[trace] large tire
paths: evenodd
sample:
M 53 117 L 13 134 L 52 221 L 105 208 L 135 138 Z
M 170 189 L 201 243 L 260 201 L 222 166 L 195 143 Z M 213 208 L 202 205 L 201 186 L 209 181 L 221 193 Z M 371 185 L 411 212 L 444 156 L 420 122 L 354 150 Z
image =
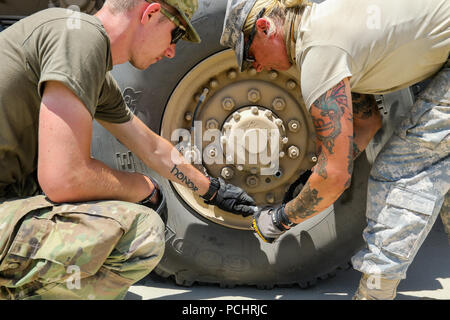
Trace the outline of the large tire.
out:
M 334 205 L 334 210 L 319 215 L 289 231 L 273 244 L 263 243 L 251 230 L 240 230 L 220 225 L 200 215 L 187 204 L 178 194 L 172 184 L 147 168 L 125 148 L 99 126 L 95 124 L 92 151 L 94 157 L 101 160 L 118 169 L 141 172 L 153 175 L 158 179 L 167 198 L 168 212 L 166 227 L 166 247 L 164 256 L 154 272 L 165 277 L 173 276 L 177 284 L 190 285 L 196 282 L 219 284 L 223 286 L 248 285 L 269 288 L 275 285 L 289 285 L 298 284 L 303 287 L 313 284 L 317 278 L 325 278 L 339 266 L 347 266 L 351 256 L 363 247 L 362 231 L 366 224 L 365 213 L 367 179 L 370 165 L 364 153 L 355 163 L 351 187 L 344 193 Z M 180 42 L 177 47 L 177 55 L 176 59 L 160 62 L 142 73 L 127 64 L 118 66 L 113 70 L 113 74 L 123 89 L 125 98 L 136 115 L 155 131 L 159 133 L 166 105 L 175 89 L 184 76 L 195 66 L 208 57 L 225 49 L 219 43 L 225 9 L 226 1 L 206 0 L 199 2 L 199 8 L 193 22 L 200 34 L 203 42 L 199 45 Z

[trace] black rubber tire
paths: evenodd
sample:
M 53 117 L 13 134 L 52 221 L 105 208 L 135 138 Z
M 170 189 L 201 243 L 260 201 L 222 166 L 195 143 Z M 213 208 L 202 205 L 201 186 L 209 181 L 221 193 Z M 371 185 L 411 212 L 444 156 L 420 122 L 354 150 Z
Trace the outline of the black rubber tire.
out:
M 165 255 L 155 271 L 159 275 L 166 277 L 173 276 L 177 284 L 190 286 L 195 282 L 216 283 L 227 288 L 236 285 L 255 285 L 261 288 L 270 288 L 276 285 L 289 285 L 298 284 L 303 288 L 315 283 L 317 278 L 325 278 L 339 266 L 348 266 L 348 260 L 363 246 L 362 231 L 366 224 L 365 214 L 366 192 L 369 165 L 363 154 L 355 163 L 352 185 L 335 204 L 335 211 L 306 229 L 299 226 L 289 231 L 273 244 L 264 243 L 253 232 L 231 229 L 212 222 L 195 213 L 176 193 L 170 183 L 144 167 L 141 162 L 132 156 L 130 162 L 122 161 L 130 158 L 126 149 L 97 125 L 94 129 L 93 148 L 93 156 L 115 167 L 124 170 L 147 172 L 157 177 L 167 198 L 168 211 Z M 203 42 L 199 45 L 180 42 L 177 48 L 177 55 L 176 59 L 160 62 L 143 72 L 135 69 L 127 64 L 114 68 L 113 74 L 124 91 L 125 98 L 137 116 L 156 132 L 159 132 L 164 108 L 177 84 L 190 69 L 209 56 L 224 49 L 219 43 L 225 9 L 226 1 L 206 0 L 199 2 L 199 8 L 193 22 L 200 34 Z

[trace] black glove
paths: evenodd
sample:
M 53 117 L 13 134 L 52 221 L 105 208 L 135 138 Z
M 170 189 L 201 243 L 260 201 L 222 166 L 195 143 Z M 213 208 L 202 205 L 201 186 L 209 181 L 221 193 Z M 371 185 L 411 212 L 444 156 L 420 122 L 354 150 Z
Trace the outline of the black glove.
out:
M 252 215 L 257 209 L 255 201 L 242 189 L 231 184 L 226 184 L 224 180 L 220 178 L 215 178 L 211 177 L 210 179 L 211 183 L 208 192 L 202 196 L 206 204 L 214 205 L 223 210 L 231 212 L 234 214 L 241 215 L 245 217 Z
M 254 214 L 253 219 L 252 226 L 255 231 L 265 242 L 272 243 L 280 236 L 290 228 L 284 228 L 284 225 L 291 227 L 297 225 L 290 221 L 284 211 L 284 204 L 279 206 L 273 207 L 265 207 L 261 208 Z
M 147 197 L 138 203 L 139 204 L 147 207 L 152 209 L 158 213 L 162 219 L 165 224 L 168 216 L 166 198 L 159 185 L 154 178 L 147 176 L 153 182 L 154 188 L 151 194 Z

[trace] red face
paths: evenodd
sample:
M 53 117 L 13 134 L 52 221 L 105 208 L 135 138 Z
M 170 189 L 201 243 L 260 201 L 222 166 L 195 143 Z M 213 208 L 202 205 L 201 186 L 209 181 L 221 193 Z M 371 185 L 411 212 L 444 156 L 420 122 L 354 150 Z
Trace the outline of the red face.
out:
M 249 55 L 255 57 L 255 61 L 252 66 L 259 72 L 265 69 L 268 70 L 286 70 L 290 68 L 291 64 L 286 52 L 286 48 L 283 37 L 279 32 L 269 35 L 265 33 L 267 29 L 266 27 L 268 22 L 263 17 L 257 21 L 257 32 L 249 50 Z M 262 19 L 263 23 L 259 23 Z
M 176 44 L 171 44 L 172 35 L 171 34 L 172 30 L 176 28 L 176 24 L 165 18 L 161 19 L 161 13 L 159 12 L 153 15 L 147 23 L 141 25 L 140 29 L 136 35 L 130 52 L 131 56 L 130 63 L 137 68 L 143 70 L 162 59 L 164 57 L 171 58 L 175 57 L 176 51 Z

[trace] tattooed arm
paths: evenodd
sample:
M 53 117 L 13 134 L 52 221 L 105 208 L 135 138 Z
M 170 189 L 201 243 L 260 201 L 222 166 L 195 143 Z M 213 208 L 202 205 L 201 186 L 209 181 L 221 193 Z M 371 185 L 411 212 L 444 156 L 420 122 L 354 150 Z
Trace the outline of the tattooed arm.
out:
M 348 78 L 346 78 L 315 101 L 310 108 L 310 112 L 316 132 L 316 146 L 319 154 L 318 161 L 310 177 L 302 190 L 297 197 L 286 204 L 285 211 L 290 220 L 295 223 L 300 223 L 325 209 L 335 202 L 345 189 L 349 187 L 353 166 L 353 123 L 352 100 Z
M 372 138 L 381 127 L 381 116 L 378 110 L 377 104 L 373 95 L 365 94 L 352 93 L 353 114 L 354 120 L 353 119 L 354 133 L 354 148 L 353 158 L 355 159 L 367 146 Z
M 133 117 L 133 119 L 127 122 L 118 124 L 99 121 L 100 123 L 134 153 L 150 168 L 157 172 L 162 176 L 174 182 L 179 183 L 200 195 L 204 195 L 208 190 L 210 183 L 209 179 L 202 173 L 192 165 L 184 162 L 182 156 L 172 144 L 152 131 L 137 117 Z

